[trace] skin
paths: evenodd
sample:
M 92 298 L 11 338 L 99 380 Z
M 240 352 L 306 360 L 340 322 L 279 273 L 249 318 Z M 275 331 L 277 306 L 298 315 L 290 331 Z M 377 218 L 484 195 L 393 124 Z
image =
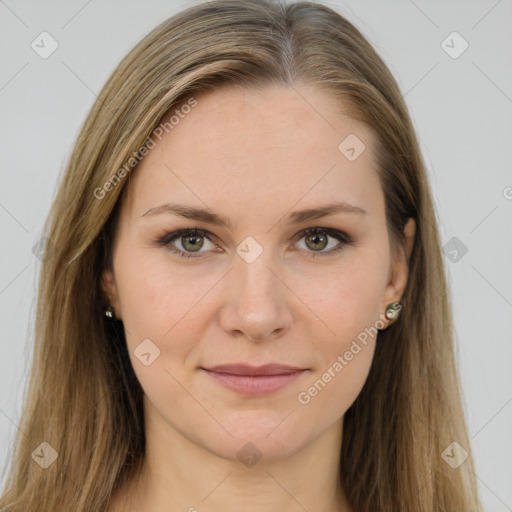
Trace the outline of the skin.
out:
M 298 394 L 308 390 L 350 347 L 359 334 L 382 319 L 387 305 L 401 298 L 407 282 L 408 264 L 415 228 L 412 218 L 405 227 L 406 244 L 392 260 L 383 197 L 374 162 L 375 136 L 365 126 L 339 113 L 337 100 L 312 86 L 294 87 L 274 86 L 250 92 L 228 87 L 195 96 L 199 104 L 142 160 L 126 186 L 113 251 L 113 270 L 102 273 L 102 284 L 118 319 L 123 319 L 131 361 L 144 392 L 147 451 L 143 472 L 137 480 L 114 496 L 109 511 L 195 511 L 349 511 L 338 476 L 343 415 L 360 393 L 370 368 L 377 337 L 369 337 L 366 344 L 306 405 L 298 402 Z M 255 366 L 273 361 L 307 369 L 296 381 L 267 396 L 247 396 L 222 387 L 200 368 L 241 361 Z M 206 230 L 216 238 L 200 238 L 199 257 L 183 258 L 155 242 L 169 232 L 194 228 Z M 165 213 L 143 215 L 151 208 L 169 202 L 206 208 L 231 220 L 232 229 Z M 285 224 L 290 212 L 344 200 L 365 209 L 367 214 L 340 213 L 294 225 Z M 297 234 L 310 227 L 325 227 L 347 233 L 354 241 L 335 254 L 327 253 L 340 242 L 332 236 L 319 241 Z M 337 147 L 351 133 L 363 141 L 367 149 L 354 161 L 349 161 Z M 251 264 L 238 255 L 235 249 L 250 235 L 264 250 Z M 135 348 L 149 338 L 161 354 L 147 367 L 134 354 Z M 253 466 L 245 466 L 236 454 L 249 441 L 263 457 Z M 187 252 L 198 246 L 181 238 L 168 244 Z

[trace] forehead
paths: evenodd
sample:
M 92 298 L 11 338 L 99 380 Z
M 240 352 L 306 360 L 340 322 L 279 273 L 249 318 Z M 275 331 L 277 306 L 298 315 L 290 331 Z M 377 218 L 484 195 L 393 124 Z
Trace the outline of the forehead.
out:
M 163 117 L 163 123 L 173 115 L 173 128 L 163 132 L 160 139 L 153 137 L 157 145 L 141 160 L 130 181 L 129 206 L 138 212 L 169 200 L 210 207 L 220 213 L 226 207 L 225 200 L 241 213 L 262 215 L 262 209 L 291 207 L 299 201 L 302 207 L 339 200 L 349 200 L 354 203 L 365 203 L 367 209 L 380 208 L 382 197 L 374 160 L 375 137 L 367 127 L 342 113 L 342 105 L 334 96 L 312 86 L 269 86 L 259 90 L 245 90 L 233 87 L 220 87 L 213 92 L 194 94 L 195 106 L 183 109 L 183 101 Z M 347 146 L 355 147 L 357 159 L 347 158 Z

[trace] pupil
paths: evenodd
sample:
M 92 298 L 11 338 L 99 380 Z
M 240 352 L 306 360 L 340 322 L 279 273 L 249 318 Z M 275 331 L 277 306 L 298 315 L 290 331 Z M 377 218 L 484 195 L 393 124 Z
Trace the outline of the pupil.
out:
M 185 243 L 183 244 L 184 248 L 188 249 L 190 249 L 185 246 L 188 244 L 190 244 L 193 251 L 201 248 L 202 247 L 202 243 L 198 245 L 197 244 L 198 240 L 201 238 L 196 235 L 191 235 L 189 236 L 184 237 Z
M 313 245 L 322 244 L 322 240 L 324 242 L 326 242 L 326 235 L 322 234 L 312 234 L 314 235 L 310 235 L 309 239 L 312 240 L 313 244 Z M 325 247 L 325 243 L 322 247 L 316 248 L 318 249 L 322 249 Z

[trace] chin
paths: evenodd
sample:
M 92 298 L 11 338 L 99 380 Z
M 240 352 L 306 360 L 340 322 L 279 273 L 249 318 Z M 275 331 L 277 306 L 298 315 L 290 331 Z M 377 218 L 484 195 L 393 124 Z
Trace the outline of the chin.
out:
M 263 462 L 273 462 L 286 459 L 291 456 L 309 442 L 308 438 L 312 433 L 314 427 L 308 428 L 303 420 L 299 426 L 293 419 L 296 413 L 290 410 L 285 413 L 274 411 L 265 412 L 260 410 L 242 412 L 238 411 L 228 420 L 219 421 L 229 434 L 224 431 L 220 439 L 217 429 L 211 431 L 212 436 L 208 439 L 203 439 L 203 442 L 210 451 L 225 459 L 232 460 L 238 460 L 243 463 L 245 459 L 259 460 Z M 201 433 L 207 433 L 205 428 Z
M 282 437 L 277 435 L 274 437 L 265 435 L 259 437 L 248 432 L 246 436 L 227 440 L 225 439 L 221 442 L 217 439 L 207 442 L 206 448 L 216 455 L 229 461 L 238 461 L 249 469 L 258 464 L 272 463 L 282 461 L 294 455 L 306 442 L 300 443 L 298 439 L 288 436 Z

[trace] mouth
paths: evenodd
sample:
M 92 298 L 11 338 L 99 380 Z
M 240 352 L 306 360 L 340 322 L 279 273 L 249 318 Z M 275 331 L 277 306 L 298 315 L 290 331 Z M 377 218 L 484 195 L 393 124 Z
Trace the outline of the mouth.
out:
M 246 395 L 263 395 L 273 393 L 278 391 L 297 379 L 308 371 L 307 369 L 276 364 L 269 364 L 257 367 L 253 367 L 245 364 L 235 364 L 233 365 L 222 365 L 209 368 L 200 368 L 210 377 L 216 382 L 228 389 Z

